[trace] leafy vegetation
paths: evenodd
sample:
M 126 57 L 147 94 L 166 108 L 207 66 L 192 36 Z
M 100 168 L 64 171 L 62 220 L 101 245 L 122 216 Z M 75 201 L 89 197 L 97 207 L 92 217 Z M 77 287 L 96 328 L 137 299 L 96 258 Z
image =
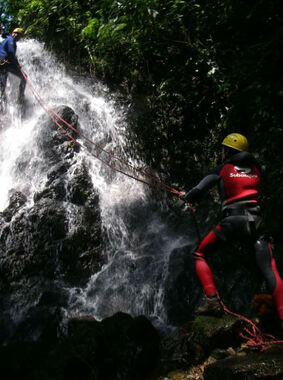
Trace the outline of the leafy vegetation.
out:
M 283 56 L 283 6 L 281 1 L 207 0 L 98 0 L 94 1 L 86 0 L 8 0 L 0 6 L 9 27 L 19 24 L 25 28 L 28 35 L 41 39 L 51 48 L 75 66 L 86 68 L 93 74 L 131 96 L 136 107 L 131 130 L 135 137 L 133 147 L 152 166 L 167 173 L 171 181 L 191 186 L 208 167 L 216 163 L 219 157 L 219 142 L 228 133 L 234 131 L 246 134 L 251 144 L 251 150 L 257 153 L 266 162 L 269 169 L 266 182 L 265 197 L 269 204 L 267 215 L 270 227 L 280 236 L 283 210 L 282 179 L 283 146 L 282 142 Z

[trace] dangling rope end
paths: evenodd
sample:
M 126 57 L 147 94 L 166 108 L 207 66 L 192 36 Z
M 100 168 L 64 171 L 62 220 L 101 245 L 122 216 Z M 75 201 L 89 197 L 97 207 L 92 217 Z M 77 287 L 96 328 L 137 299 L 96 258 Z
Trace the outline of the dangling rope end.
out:
M 222 300 L 218 292 L 216 292 L 219 302 L 226 313 L 236 317 L 249 325 L 249 327 L 244 327 L 243 331 L 239 334 L 241 338 L 245 339 L 247 346 L 256 347 L 260 347 L 262 352 L 274 344 L 278 345 L 282 345 L 283 350 L 283 340 L 277 340 L 273 335 L 264 333 L 261 330 L 256 324 L 249 319 L 242 315 L 231 311 L 227 307 Z M 243 334 L 246 333 L 247 335 Z

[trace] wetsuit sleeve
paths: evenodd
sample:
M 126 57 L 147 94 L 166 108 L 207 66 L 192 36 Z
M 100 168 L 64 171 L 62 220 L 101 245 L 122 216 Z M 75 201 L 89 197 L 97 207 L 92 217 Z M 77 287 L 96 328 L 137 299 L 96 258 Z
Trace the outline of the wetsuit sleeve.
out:
M 184 197 L 183 198 L 185 201 L 192 202 L 192 203 L 197 201 L 202 198 L 204 194 L 205 194 L 213 187 L 217 184 L 220 179 L 219 173 L 222 167 L 222 165 L 218 167 L 209 172 L 196 186 L 186 193 Z

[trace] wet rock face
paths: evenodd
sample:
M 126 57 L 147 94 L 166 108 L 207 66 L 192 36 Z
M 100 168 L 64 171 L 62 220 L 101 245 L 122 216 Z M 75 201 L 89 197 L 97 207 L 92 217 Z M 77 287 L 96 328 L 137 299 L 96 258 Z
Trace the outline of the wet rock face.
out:
M 180 326 L 190 319 L 194 312 L 197 303 L 202 296 L 202 290 L 195 272 L 195 268 L 192 253 L 194 247 L 193 244 L 183 248 L 175 249 L 170 256 L 169 268 L 168 272 L 169 272 L 166 283 L 164 301 L 166 306 L 169 322 L 176 326 Z
M 2 291 L 0 297 L 0 303 L 5 305 L 0 327 L 10 332 L 20 324 L 26 324 L 28 319 L 41 320 L 43 324 L 47 322 L 49 311 L 56 320 L 59 308 L 66 305 L 67 296 L 62 289 L 67 286 L 82 286 L 91 275 L 101 268 L 102 262 L 101 250 L 102 246 L 99 201 L 98 195 L 93 186 L 85 163 L 78 158 L 79 147 L 70 143 L 68 137 L 52 123 L 50 119 L 46 117 L 39 121 L 36 139 L 36 148 L 42 160 L 31 159 L 30 155 L 25 152 L 19 161 L 17 170 L 23 175 L 29 176 L 28 166 L 33 165 L 35 175 L 39 165 L 46 174 L 46 181 L 39 191 L 34 194 L 32 202 L 25 194 L 12 189 L 8 206 L 0 215 L 0 287 Z M 69 108 L 62 106 L 55 111 L 69 123 L 78 129 L 76 114 Z M 26 329 L 27 334 L 33 334 L 32 327 Z M 41 335 L 38 330 L 35 335 Z

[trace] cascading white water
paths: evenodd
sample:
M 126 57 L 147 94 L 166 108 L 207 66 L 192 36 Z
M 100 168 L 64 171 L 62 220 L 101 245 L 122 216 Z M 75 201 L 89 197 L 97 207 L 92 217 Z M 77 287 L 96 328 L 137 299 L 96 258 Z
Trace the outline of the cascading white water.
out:
M 87 160 L 94 187 L 99 191 L 102 224 L 105 240 L 105 251 L 106 263 L 100 272 L 93 275 L 85 288 L 68 289 L 70 296 L 68 313 L 88 313 L 99 319 L 109 316 L 118 311 L 123 311 L 135 315 L 143 314 L 163 325 L 167 324 L 166 311 L 163 304 L 164 285 L 168 272 L 168 263 L 172 250 L 188 245 L 188 236 L 177 234 L 163 217 L 162 204 L 152 200 L 145 185 L 108 168 L 85 151 L 81 150 L 80 159 Z M 102 146 L 107 151 L 118 151 L 121 157 L 125 156 L 124 150 L 127 145 L 125 134 L 127 126 L 123 109 L 118 107 L 114 101 L 107 99 L 107 89 L 93 79 L 71 78 L 64 69 L 41 44 L 33 39 L 18 43 L 18 57 L 29 80 L 43 99 L 52 107 L 62 104 L 71 107 L 78 116 L 81 130 L 88 138 Z M 9 81 L 7 90 L 9 102 L 7 117 L 2 120 L 0 146 L 0 177 L 1 183 L 0 192 L 0 211 L 7 207 L 10 189 L 17 189 L 24 193 L 32 203 L 34 191 L 39 191 L 45 182 L 47 170 L 35 143 L 38 116 L 45 113 L 27 86 L 26 93 L 28 111 L 24 120 L 20 121 L 14 105 L 14 93 L 17 88 L 17 77 Z M 15 168 L 19 158 L 26 151 L 30 158 L 29 165 L 30 170 L 26 169 L 24 178 Z M 73 222 L 70 218 L 70 229 Z

